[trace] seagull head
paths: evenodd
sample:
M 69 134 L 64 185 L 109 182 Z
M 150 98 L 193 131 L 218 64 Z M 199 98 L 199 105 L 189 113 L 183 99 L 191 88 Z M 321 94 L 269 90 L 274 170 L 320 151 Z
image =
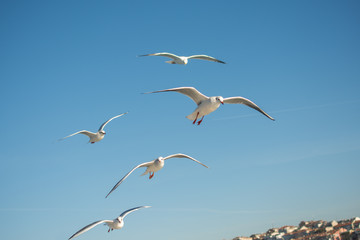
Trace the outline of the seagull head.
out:
M 161 157 L 158 157 L 155 161 L 161 162 L 164 161 L 164 158 L 160 156 Z
M 122 217 L 119 216 L 117 219 L 119 222 L 120 224 L 122 221 Z
M 217 98 L 216 96 L 216 101 L 218 101 L 222 104 L 224 104 L 223 100 L 224 102 L 224 100 L 222 96 L 218 96 Z
M 102 135 L 105 135 L 107 133 L 103 130 L 102 130 L 98 132 Z

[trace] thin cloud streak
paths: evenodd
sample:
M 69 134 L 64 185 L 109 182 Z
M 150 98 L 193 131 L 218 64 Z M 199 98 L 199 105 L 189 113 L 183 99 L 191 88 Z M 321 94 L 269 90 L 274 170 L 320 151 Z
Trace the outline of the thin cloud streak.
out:
M 219 209 L 201 208 L 160 208 L 162 209 L 157 209 L 158 211 L 173 212 L 204 212 L 222 214 L 260 214 L 277 212 L 280 210 L 223 210 Z
M 342 105 L 351 104 L 360 102 L 360 100 L 355 100 L 351 101 L 335 102 L 329 103 L 316 105 L 299 107 L 280 110 L 271 111 L 267 112 L 271 115 L 278 113 L 294 112 L 299 111 L 315 109 L 317 109 Z M 210 119 L 208 120 L 215 121 L 226 120 L 243 118 L 254 117 L 259 115 L 255 113 L 254 114 L 238 115 L 239 116 L 226 117 L 214 119 Z M 275 119 L 276 121 L 276 116 Z
M 50 211 L 52 212 L 61 211 L 80 212 L 91 212 L 104 211 L 108 211 L 108 209 L 96 209 L 92 208 L 87 209 L 83 209 L 75 208 L 77 209 L 57 208 L 0 208 L 0 212 L 40 212 Z M 119 209 L 116 210 L 119 211 Z
M 158 211 L 169 212 L 204 212 L 222 214 L 258 214 L 271 213 L 281 211 L 279 210 L 223 210 L 219 209 L 201 208 L 160 208 L 156 210 Z M 40 212 L 49 211 L 54 212 L 58 211 L 81 212 L 90 212 L 107 211 L 105 212 L 114 211 L 119 211 L 119 209 L 95 209 L 91 208 L 87 209 L 76 209 L 54 208 L 0 208 L 0 212 Z
M 313 152 L 315 151 L 312 149 L 308 149 L 308 151 L 302 151 L 305 152 L 311 152 L 313 153 L 305 154 L 293 153 L 292 155 L 298 156 L 296 157 L 289 157 L 283 156 L 276 158 L 278 157 L 273 157 L 274 160 L 271 160 L 267 162 L 258 162 L 257 165 L 262 166 L 276 165 L 281 164 L 299 161 L 304 161 L 311 158 L 311 159 L 319 157 L 323 157 L 328 156 L 339 154 L 343 154 L 351 152 L 360 151 L 360 146 L 350 146 L 345 148 L 339 149 L 328 147 L 325 149 Z

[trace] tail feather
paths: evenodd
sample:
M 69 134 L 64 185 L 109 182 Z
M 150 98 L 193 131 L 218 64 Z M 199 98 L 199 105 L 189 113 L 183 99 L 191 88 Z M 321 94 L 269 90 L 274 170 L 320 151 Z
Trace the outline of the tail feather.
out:
M 142 176 L 143 176 L 149 173 L 147 169 L 143 174 L 139 175 Z
M 196 111 L 191 114 L 185 117 L 192 121 L 194 121 L 197 115 L 197 112 Z

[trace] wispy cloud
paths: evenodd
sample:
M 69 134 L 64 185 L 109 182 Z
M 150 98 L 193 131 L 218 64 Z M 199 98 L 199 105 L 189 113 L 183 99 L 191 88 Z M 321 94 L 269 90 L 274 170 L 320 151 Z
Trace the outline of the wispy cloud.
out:
M 277 110 L 266 112 L 271 115 L 279 113 L 294 112 L 303 111 L 307 110 L 318 109 L 343 105 L 358 103 L 360 102 L 360 100 L 354 100 L 352 101 L 348 101 L 334 102 L 322 104 L 307 106 L 303 106 L 285 109 L 279 110 Z M 252 113 L 254 114 L 237 115 L 237 116 L 218 118 L 214 119 L 210 119 L 208 120 L 217 121 L 233 119 L 246 118 L 250 117 L 254 117 L 258 116 L 258 113 Z
M 221 214 L 259 214 L 272 213 L 278 211 L 276 210 L 244 210 L 238 209 L 228 210 L 224 209 L 206 208 L 159 208 L 161 209 L 157 209 L 157 211 L 174 212 L 203 212 Z
M 203 212 L 221 214 L 267 214 L 275 212 L 277 212 L 280 210 L 243 210 L 239 209 L 229 210 L 224 209 L 206 208 L 157 208 L 156 211 L 169 212 Z M 121 211 L 118 209 L 112 209 L 114 208 L 108 209 L 101 208 L 97 209 L 92 208 L 87 209 L 83 209 L 79 208 L 80 209 L 68 208 L 0 208 L 0 212 L 44 212 L 48 211 L 53 212 L 65 211 L 68 212 L 90 212 L 107 211 L 105 212 L 112 211 L 110 212 L 117 211 Z
M 92 209 L 94 208 L 84 209 L 80 208 L 76 209 L 72 208 L 0 208 L 0 212 L 44 212 L 48 211 L 53 212 L 61 211 L 78 212 L 88 212 L 99 211 L 103 211 L 105 210 L 103 209 Z M 105 209 L 106 212 L 108 210 L 106 209 Z M 118 209 L 117 209 L 118 211 L 120 210 Z
M 360 151 L 359 141 L 353 140 L 355 141 L 350 141 L 344 142 L 340 145 L 339 143 L 330 143 L 321 145 L 311 144 L 307 146 L 302 146 L 300 151 L 298 148 L 291 150 L 286 153 L 271 153 L 272 158 L 267 157 L 262 158 L 267 160 L 265 161 L 259 161 L 257 165 L 272 165 L 288 163 L 298 161 L 304 161 L 308 159 L 312 159 L 313 160 L 317 158 L 322 159 L 325 157 L 329 157 L 333 155 L 344 154 L 351 152 Z

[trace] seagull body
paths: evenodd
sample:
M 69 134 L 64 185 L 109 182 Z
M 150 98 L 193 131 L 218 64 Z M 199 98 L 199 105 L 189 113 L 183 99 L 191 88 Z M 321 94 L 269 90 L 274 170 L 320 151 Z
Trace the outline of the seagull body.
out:
M 208 168 L 208 167 L 197 160 L 189 156 L 184 154 L 179 153 L 177 154 L 170 155 L 166 157 L 159 157 L 153 161 L 147 162 L 140 164 L 135 167 L 122 178 L 112 189 L 107 195 L 106 198 L 126 179 L 132 172 L 138 168 L 145 167 L 147 167 L 145 171 L 141 176 L 145 175 L 149 173 L 149 179 L 151 179 L 154 175 L 154 173 L 158 171 L 164 167 L 164 161 L 168 159 L 175 158 L 187 158 L 200 164 L 203 166 Z
M 166 62 L 166 63 L 173 64 L 178 64 L 185 65 L 187 64 L 189 59 L 198 59 L 205 60 L 222 63 L 224 64 L 226 63 L 222 61 L 217 59 L 210 56 L 204 55 L 194 55 L 186 57 L 187 56 L 178 56 L 174 54 L 165 52 L 161 52 L 163 53 L 156 53 L 152 54 L 140 55 L 141 56 L 161 56 L 170 58 L 173 60 L 167 61 Z
M 162 90 L 158 91 L 150 92 L 148 93 L 172 92 L 178 92 L 183 94 L 187 96 L 193 100 L 197 105 L 197 107 L 194 112 L 187 116 L 188 119 L 193 121 L 194 125 L 198 119 L 201 118 L 197 124 L 200 125 L 205 115 L 207 115 L 219 108 L 220 104 L 228 103 L 229 104 L 243 104 L 256 110 L 263 114 L 270 119 L 274 121 L 274 119 L 257 106 L 257 105 L 248 99 L 241 97 L 236 97 L 224 98 L 221 96 L 208 97 L 199 92 L 198 90 L 192 87 L 178 87 L 180 88 L 175 88 Z
M 124 115 L 128 113 L 127 112 L 122 114 L 121 114 L 111 118 L 102 124 L 97 132 L 95 133 L 85 130 L 79 131 L 63 138 L 58 140 L 62 140 L 64 139 L 78 134 L 82 134 L 87 136 L 90 138 L 89 142 L 92 143 L 92 144 L 101 140 L 105 137 L 106 132 L 103 130 L 106 125 L 107 124 L 114 119 Z
M 123 221 L 126 215 L 134 211 L 138 210 L 142 208 L 148 208 L 151 206 L 139 206 L 141 207 L 137 207 L 127 210 L 124 212 L 118 217 L 113 220 L 100 220 L 92 223 L 88 225 L 81 229 L 70 237 L 69 240 L 76 237 L 100 224 L 105 223 L 109 228 L 108 232 L 109 232 L 115 229 L 121 229 L 124 225 L 124 221 Z
M 198 106 L 194 111 L 193 113 L 185 117 L 188 118 L 188 119 L 193 121 L 196 119 L 204 116 L 209 114 L 214 111 L 220 106 L 221 103 L 222 102 L 217 99 L 219 97 L 209 97 L 209 98 L 201 102 Z M 199 124 L 202 122 L 198 123 Z

